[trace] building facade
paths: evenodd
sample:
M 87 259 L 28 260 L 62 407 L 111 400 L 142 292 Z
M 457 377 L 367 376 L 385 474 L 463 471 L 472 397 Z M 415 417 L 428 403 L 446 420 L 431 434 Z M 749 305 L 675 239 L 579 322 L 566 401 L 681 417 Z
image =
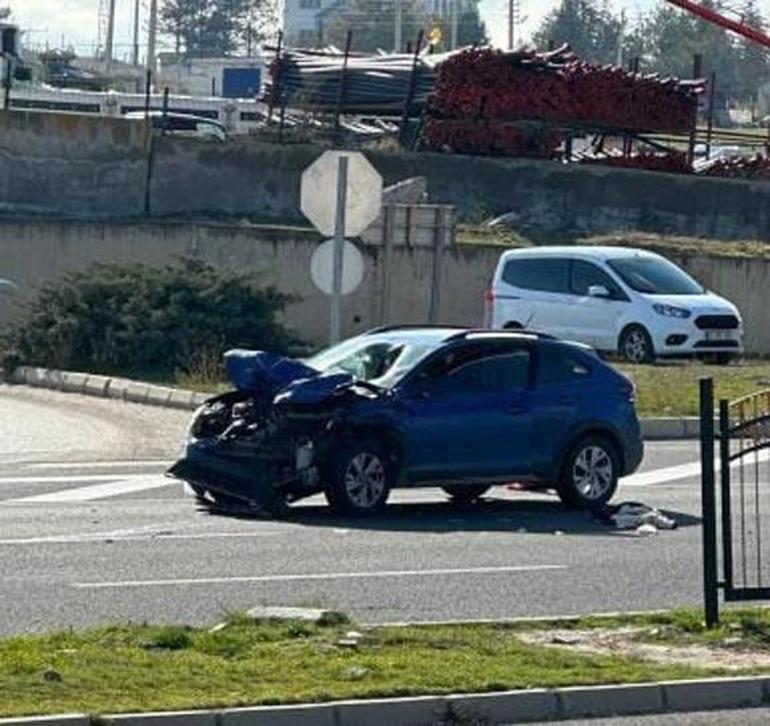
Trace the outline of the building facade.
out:
M 324 45 L 323 30 L 324 20 L 337 8 L 346 4 L 350 0 L 284 0 L 283 15 L 283 28 L 285 44 L 290 47 L 303 47 L 312 48 Z M 427 20 L 439 18 L 450 18 L 453 11 L 453 3 L 457 3 L 457 13 L 459 14 L 477 6 L 479 0 L 417 0 Z M 393 2 L 401 2 L 405 4 L 415 0 L 393 0 Z

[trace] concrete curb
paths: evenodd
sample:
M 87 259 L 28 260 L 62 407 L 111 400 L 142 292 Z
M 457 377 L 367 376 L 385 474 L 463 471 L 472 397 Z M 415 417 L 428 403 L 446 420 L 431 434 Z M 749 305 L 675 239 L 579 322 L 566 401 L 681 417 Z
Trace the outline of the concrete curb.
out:
M 36 387 L 128 401 L 141 404 L 186 410 L 194 410 L 213 394 L 202 393 L 176 388 L 160 386 L 128 379 L 24 366 L 19 366 L 9 377 L 10 382 Z M 701 421 L 696 417 L 647 418 L 641 420 L 643 437 L 647 440 L 683 440 L 698 439 Z
M 523 690 L 497 693 L 347 701 L 318 704 L 136 714 L 107 715 L 96 718 L 83 714 L 42 717 L 0 719 L 0 726 L 196 726 L 376 726 L 387 723 L 403 726 L 425 726 L 457 722 L 483 724 L 493 724 L 682 712 L 715 709 L 736 709 L 762 706 L 770 703 L 770 676 L 665 682 L 644 684 Z
M 59 391 L 127 401 L 147 405 L 151 405 L 184 410 L 194 410 L 214 394 L 155 385 L 144 382 L 114 377 L 25 366 L 18 366 L 8 378 L 8 382 Z

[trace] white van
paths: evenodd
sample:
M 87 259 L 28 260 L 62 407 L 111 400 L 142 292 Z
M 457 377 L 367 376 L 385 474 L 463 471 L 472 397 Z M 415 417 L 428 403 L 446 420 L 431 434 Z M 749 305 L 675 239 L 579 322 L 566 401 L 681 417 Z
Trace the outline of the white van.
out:
M 542 247 L 512 250 L 502 254 L 487 299 L 487 327 L 529 329 L 584 343 L 604 352 L 617 352 L 631 363 L 650 363 L 657 357 L 678 357 L 695 356 L 725 364 L 743 352 L 743 324 L 736 306 L 706 289 L 668 259 L 649 251 L 618 247 L 575 246 L 571 247 Z

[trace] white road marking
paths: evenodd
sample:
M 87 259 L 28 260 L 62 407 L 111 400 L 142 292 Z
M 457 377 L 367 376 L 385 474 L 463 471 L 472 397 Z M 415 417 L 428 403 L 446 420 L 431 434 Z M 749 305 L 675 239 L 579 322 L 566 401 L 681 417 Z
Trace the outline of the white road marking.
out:
M 701 461 L 697 461 L 684 464 L 638 473 L 620 480 L 621 486 L 641 487 L 666 483 L 694 477 L 699 477 L 701 472 Z M 761 463 L 770 459 L 770 449 L 759 452 L 758 458 Z M 720 459 L 715 457 L 715 471 L 719 471 L 721 464 Z M 740 462 L 733 462 L 732 467 L 738 467 Z M 750 455 L 749 461 L 754 461 L 754 456 Z
M 76 475 L 28 476 L 4 477 L 0 477 L 0 485 L 39 484 L 74 483 L 101 482 L 106 482 L 131 478 L 139 475 L 122 476 L 113 474 L 106 473 L 96 475 L 92 474 Z
M 96 469 L 119 469 L 142 468 L 154 466 L 161 467 L 165 467 L 169 465 L 169 461 L 164 459 L 156 459 L 154 460 L 99 461 L 81 462 L 50 462 L 26 464 L 23 468 L 34 470 L 62 470 L 75 469 L 79 470 Z
M 203 585 L 243 583 L 309 581 L 394 578 L 457 575 L 472 575 L 567 570 L 565 565 L 532 565 L 530 566 L 511 566 L 447 569 L 436 569 L 366 572 L 320 573 L 250 576 L 156 580 L 134 580 L 107 582 L 91 582 L 71 583 L 72 587 L 80 589 L 109 589 L 189 585 Z
M 167 487 L 174 484 L 173 480 L 167 479 L 160 475 L 152 476 L 134 476 L 116 481 L 69 489 L 33 496 L 14 499 L 4 503 L 59 503 L 91 501 Z M 104 477 L 95 477 L 100 481 L 104 482 Z
M 152 533 L 119 534 L 107 532 L 76 535 L 57 535 L 39 537 L 0 539 L 0 546 L 51 544 L 86 544 L 108 540 L 112 542 L 134 542 L 180 540 L 195 540 L 241 538 L 255 538 L 280 535 L 281 532 L 254 531 L 250 532 L 219 532 L 188 534 L 173 534 L 158 532 Z

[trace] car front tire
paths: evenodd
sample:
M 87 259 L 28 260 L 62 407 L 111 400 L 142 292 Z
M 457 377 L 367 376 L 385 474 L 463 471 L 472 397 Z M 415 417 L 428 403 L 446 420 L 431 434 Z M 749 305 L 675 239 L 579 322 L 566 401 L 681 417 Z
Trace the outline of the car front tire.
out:
M 568 507 L 578 509 L 599 509 L 609 502 L 617 490 L 620 467 L 619 458 L 615 447 L 609 440 L 600 436 L 589 436 L 582 439 L 570 450 L 563 465 L 558 488 L 559 497 Z
M 619 343 L 619 354 L 626 362 L 634 364 L 649 364 L 654 362 L 655 358 L 655 351 L 651 337 L 645 328 L 640 325 L 631 325 L 623 331 Z
M 374 439 L 343 446 L 335 456 L 328 473 L 325 494 L 330 506 L 336 511 L 344 514 L 362 516 L 371 515 L 381 512 L 386 505 L 393 481 L 393 466 L 386 448 Z

